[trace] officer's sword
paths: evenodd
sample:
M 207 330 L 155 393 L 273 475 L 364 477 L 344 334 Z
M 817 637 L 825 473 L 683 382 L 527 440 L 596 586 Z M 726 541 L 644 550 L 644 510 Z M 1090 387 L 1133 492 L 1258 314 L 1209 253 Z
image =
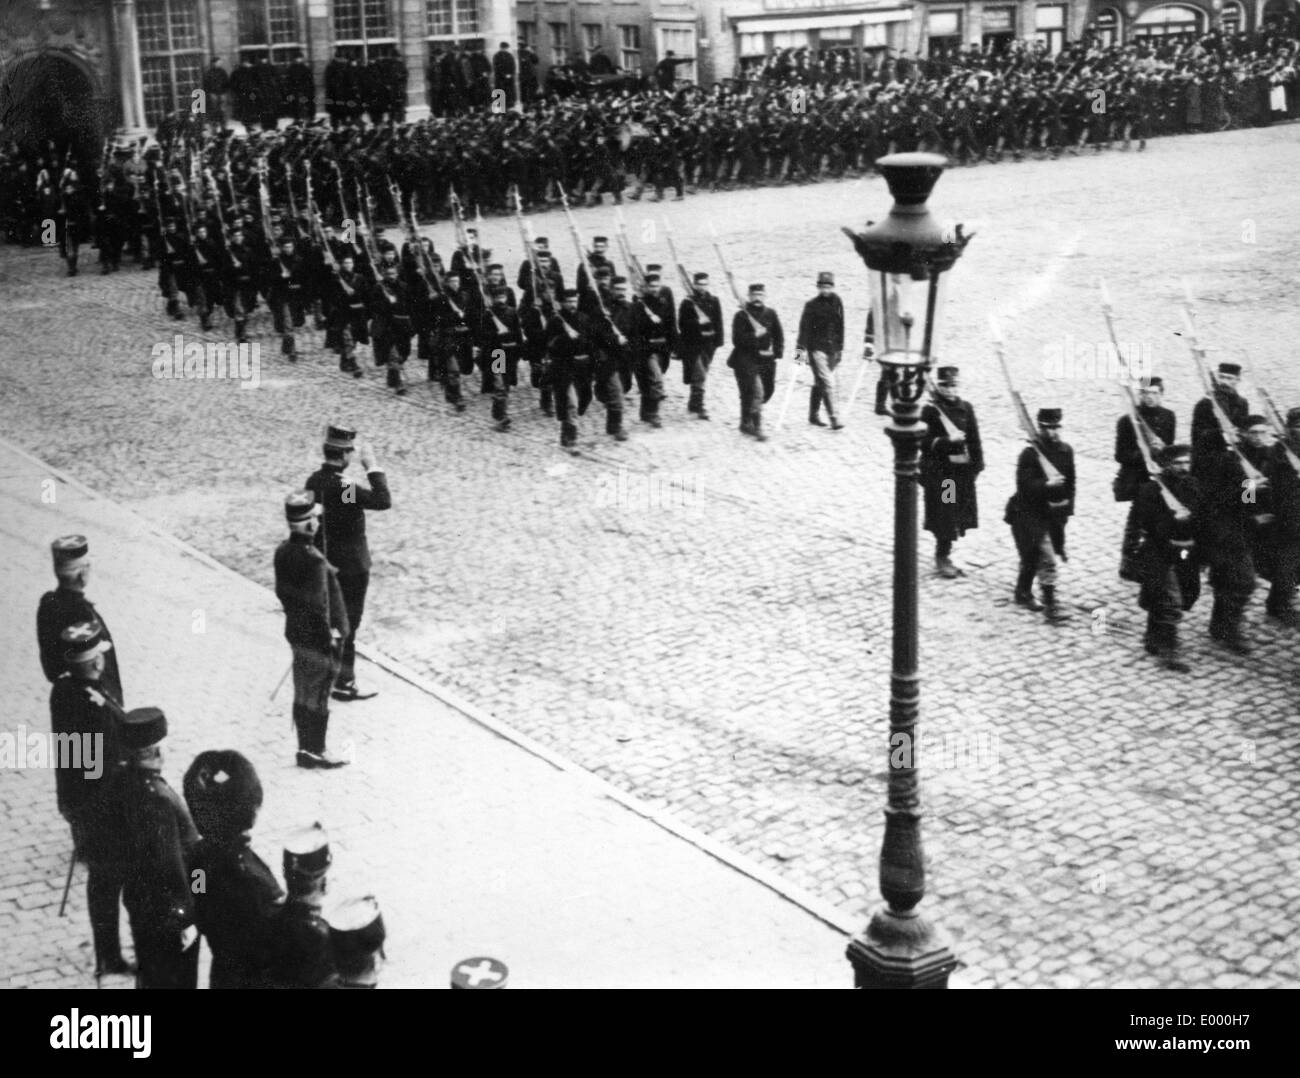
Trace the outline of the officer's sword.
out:
M 74 841 L 70 857 L 70 861 L 58 915 L 60 917 L 64 916 L 76 862 L 77 847 L 74 839 Z
M 798 383 L 802 362 L 797 360 L 793 362 L 791 375 L 788 381 L 781 408 L 773 430 L 780 430 L 783 424 L 793 392 L 794 386 Z
M 842 410 L 843 417 L 847 420 L 853 404 L 858 394 L 867 369 L 872 364 L 865 358 L 860 362 L 859 370 L 850 395 Z

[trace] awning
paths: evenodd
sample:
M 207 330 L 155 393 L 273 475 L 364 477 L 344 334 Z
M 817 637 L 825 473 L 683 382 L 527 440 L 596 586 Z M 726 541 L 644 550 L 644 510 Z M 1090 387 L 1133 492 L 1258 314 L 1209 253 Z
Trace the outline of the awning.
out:
M 734 32 L 747 34 L 756 33 L 782 32 L 794 30 L 827 29 L 910 21 L 912 15 L 909 9 L 892 10 L 800 17 L 799 12 L 783 18 L 735 18 Z

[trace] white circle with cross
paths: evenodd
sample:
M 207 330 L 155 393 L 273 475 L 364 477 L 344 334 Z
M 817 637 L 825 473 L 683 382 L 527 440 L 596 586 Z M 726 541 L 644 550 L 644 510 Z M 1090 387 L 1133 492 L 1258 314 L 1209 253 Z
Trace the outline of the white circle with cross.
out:
M 506 965 L 498 960 L 488 957 L 474 957 L 462 961 L 452 969 L 452 988 L 475 989 L 492 989 L 504 986 L 508 973 Z

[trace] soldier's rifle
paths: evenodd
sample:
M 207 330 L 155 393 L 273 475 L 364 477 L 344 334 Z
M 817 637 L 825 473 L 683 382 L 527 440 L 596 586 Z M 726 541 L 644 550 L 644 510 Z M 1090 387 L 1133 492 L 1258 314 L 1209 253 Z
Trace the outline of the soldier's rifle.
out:
M 298 223 L 298 215 L 293 186 L 294 171 L 291 161 L 287 157 L 283 163 L 287 196 L 290 212 L 290 227 L 296 240 L 303 240 Z
M 1223 437 L 1226 446 L 1238 462 L 1246 479 L 1253 485 L 1264 480 L 1262 473 L 1249 461 L 1241 450 L 1239 433 L 1235 425 L 1223 410 L 1217 396 L 1218 384 L 1209 368 L 1205 350 L 1200 344 L 1195 327 L 1194 310 L 1190 290 L 1184 281 L 1185 296 L 1182 308 L 1187 342 L 1210 405 Z
M 1064 476 L 1047 457 L 1043 450 L 1038 430 L 1032 419 L 1021 395 L 1016 389 L 1007 360 L 1000 329 L 995 318 L 990 314 L 989 323 L 996 354 L 1003 372 L 1018 420 L 1027 439 L 1037 456 L 1045 477 L 1050 485 L 1058 485 L 1064 482 Z
M 707 315 L 700 306 L 698 300 L 698 295 L 690 276 L 681 260 L 676 248 L 672 231 L 668 221 L 666 217 L 662 221 L 671 258 L 677 269 L 685 291 L 685 298 L 689 299 L 695 307 L 700 316 L 707 319 Z
M 531 229 L 524 216 L 521 194 L 517 185 L 511 187 L 514 200 L 516 221 L 518 226 L 526 257 L 529 262 L 533 286 L 532 290 L 535 300 L 540 300 L 543 311 L 547 314 L 553 314 L 556 308 L 556 303 L 550 279 L 542 273 L 535 249 L 535 239 Z
M 1131 404 L 1130 418 L 1134 426 L 1135 438 L 1140 444 L 1148 463 L 1148 470 L 1155 477 L 1161 470 L 1157 467 L 1151 467 L 1151 458 L 1165 447 L 1163 442 L 1141 416 L 1131 386 L 1124 380 L 1122 386 Z M 1114 323 L 1113 305 L 1110 294 L 1104 278 L 1098 279 L 1103 315 L 1107 326 L 1113 349 L 1118 357 L 1123 358 Z
M 1186 520 L 1191 515 L 1184 505 L 1169 488 L 1164 479 L 1162 470 L 1154 458 L 1154 454 L 1163 444 L 1142 419 L 1139 412 L 1138 401 L 1131 386 L 1126 382 L 1119 383 L 1128 404 L 1128 415 L 1135 432 L 1135 438 L 1149 477 L 1157 483 L 1166 505 L 1178 520 Z
M 430 293 L 441 295 L 442 290 L 434 267 L 416 227 L 413 212 L 404 212 L 405 208 L 402 201 L 400 189 L 390 179 L 389 184 L 390 196 L 393 200 L 396 210 L 399 223 L 405 225 L 409 242 L 412 246 L 415 259 L 424 267 L 421 274 Z
M 366 210 L 366 204 L 360 181 L 356 179 L 355 183 L 358 207 L 358 229 L 361 233 L 363 245 L 371 271 L 372 276 L 391 303 L 395 302 L 383 286 L 382 278 L 379 271 L 379 257 L 377 247 L 374 243 Z
M 627 234 L 625 222 L 621 208 L 615 207 L 616 223 L 616 233 L 622 255 L 631 277 L 634 289 L 639 293 L 644 286 L 645 272 L 639 260 L 632 251 Z
M 711 243 L 717 257 L 734 298 L 741 310 L 747 315 L 756 334 L 763 334 L 767 332 L 766 328 L 749 312 L 746 304 L 740 294 L 733 275 L 723 254 L 716 230 L 710 221 Z
M 602 315 L 611 326 L 621 346 L 626 344 L 627 340 L 610 315 L 600 291 L 600 287 L 587 260 L 586 249 L 580 231 L 572 213 L 566 193 L 562 185 L 557 181 L 556 186 L 561 198 L 562 205 L 575 247 L 578 265 L 587 267 L 588 286 L 595 297 Z
M 951 419 L 946 413 L 939 402 L 941 397 L 937 386 L 927 369 L 924 376 L 927 386 L 932 394 L 934 407 L 945 433 L 945 437 L 951 442 L 956 441 L 964 442 L 966 438 L 965 434 Z M 949 460 L 955 464 L 966 464 L 970 462 L 968 450 L 950 451 Z
M 1288 460 L 1296 474 L 1300 477 L 1300 457 L 1295 453 L 1287 439 L 1287 433 L 1288 429 L 1281 413 L 1270 394 L 1255 380 L 1255 386 L 1265 404 L 1267 413 L 1270 419 Z
M 257 184 L 264 239 L 270 253 L 273 238 L 271 221 L 270 198 L 266 180 L 267 172 L 267 162 L 265 157 L 259 159 L 257 169 Z

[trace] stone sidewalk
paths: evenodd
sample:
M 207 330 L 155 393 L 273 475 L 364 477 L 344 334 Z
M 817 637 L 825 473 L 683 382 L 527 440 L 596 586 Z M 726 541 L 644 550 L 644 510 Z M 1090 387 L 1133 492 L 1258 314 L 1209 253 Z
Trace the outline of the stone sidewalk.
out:
M 403 676 L 367 660 L 360 675 L 380 696 L 333 710 L 330 744 L 354 757 L 353 766 L 328 774 L 294 767 L 290 682 L 269 698 L 289 659 L 274 594 L 153 530 L 151 524 L 0 442 L 0 580 L 11 604 L 0 641 L 17 706 L 8 713 L 3 730 L 48 729 L 48 687 L 40 673 L 31 622 L 39 595 L 52 585 L 47 543 L 54 535 L 80 531 L 91 539 L 94 568 L 89 592 L 115 633 L 128 706 L 159 705 L 168 713 L 172 734 L 164 744 L 166 776 L 175 789 L 192 756 L 205 748 L 236 747 L 254 760 L 267 792 L 253 844 L 278 874 L 280 841 L 294 827 L 320 819 L 330 831 L 334 852 L 331 894 L 374 893 L 380 900 L 389 934 L 385 987 L 443 987 L 455 962 L 486 953 L 508 963 L 511 987 L 850 987 L 851 970 L 843 956 L 847 918 L 786 886 L 816 914 L 711 855 L 709 849 L 739 859 L 489 719 L 479 719 Z M 56 916 L 69 853 L 67 829 L 55 811 L 52 772 L 8 769 L 0 772 L 0 981 L 12 987 L 86 987 L 93 984 L 83 868 L 78 868 L 65 920 Z

